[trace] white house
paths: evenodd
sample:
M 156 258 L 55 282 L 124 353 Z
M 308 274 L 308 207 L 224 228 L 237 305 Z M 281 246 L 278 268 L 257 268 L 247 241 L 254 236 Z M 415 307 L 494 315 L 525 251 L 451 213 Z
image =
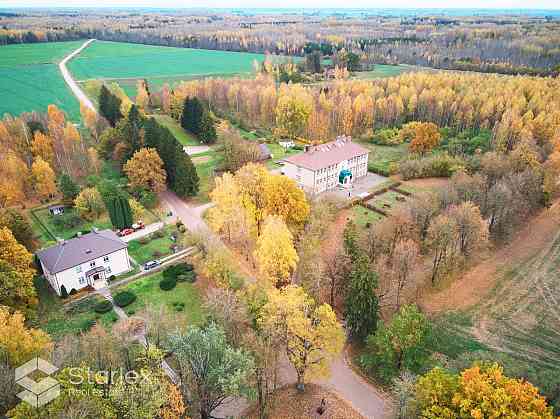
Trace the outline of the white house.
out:
M 346 188 L 351 187 L 354 181 L 367 175 L 368 160 L 369 150 L 362 146 L 353 142 L 350 137 L 341 136 L 334 141 L 316 146 L 307 146 L 305 152 L 283 159 L 284 165 L 282 169 L 283 174 L 295 180 L 301 188 L 313 194 L 319 193 L 341 187 Z
M 126 243 L 122 240 L 111 230 L 95 231 L 60 243 L 36 253 L 41 265 L 45 276 L 57 294 L 61 295 L 62 285 L 69 294 L 73 289 L 77 291 L 88 286 L 99 288 L 106 284 L 106 279 L 112 275 L 117 275 L 129 271 L 131 267 Z

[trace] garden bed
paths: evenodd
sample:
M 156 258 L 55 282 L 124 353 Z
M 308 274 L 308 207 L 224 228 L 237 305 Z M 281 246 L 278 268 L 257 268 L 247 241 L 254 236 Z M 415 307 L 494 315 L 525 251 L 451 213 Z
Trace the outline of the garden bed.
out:
M 137 264 L 142 264 L 148 261 L 161 258 L 169 255 L 173 253 L 171 247 L 177 243 L 170 238 L 172 234 L 177 231 L 175 226 L 168 226 L 157 232 L 153 233 L 149 236 L 128 242 L 128 250 L 129 254 Z M 163 237 L 155 237 L 159 234 L 163 234 Z

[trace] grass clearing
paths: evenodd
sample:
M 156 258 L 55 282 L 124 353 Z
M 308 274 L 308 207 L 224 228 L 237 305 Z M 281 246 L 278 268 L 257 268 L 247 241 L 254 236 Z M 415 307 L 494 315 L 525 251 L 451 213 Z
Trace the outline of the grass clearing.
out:
M 388 191 L 369 200 L 367 203 L 374 206 L 376 208 L 387 212 L 392 210 L 401 205 L 406 201 L 407 197 L 404 195 L 392 190 L 388 190 Z
M 118 318 L 114 310 L 101 314 L 95 313 L 94 308 L 97 303 L 104 300 L 99 296 L 94 296 L 87 298 L 69 306 L 63 306 L 64 300 L 60 299 L 51 288 L 47 280 L 43 278 L 36 278 L 35 283 L 36 288 L 39 299 L 38 314 L 38 325 L 50 335 L 55 340 L 59 340 L 66 335 L 80 333 L 89 329 L 93 322 L 99 322 L 108 329 Z
M 63 239 L 70 239 L 75 237 L 78 232 L 86 231 L 90 231 L 95 227 L 101 230 L 106 229 L 112 229 L 112 225 L 107 214 L 103 215 L 100 219 L 93 221 L 82 220 L 81 224 L 75 227 L 69 228 L 60 227 L 55 224 L 55 217 L 60 217 L 51 215 L 47 207 L 40 207 L 42 208 L 30 210 L 30 218 L 34 220 L 33 225 L 36 229 L 34 233 L 38 236 L 42 246 L 55 243 L 50 236 L 45 230 L 42 225 L 33 219 L 35 215 L 41 222 L 55 237 Z M 65 210 L 65 214 L 74 214 L 77 212 L 75 208 L 66 207 Z
M 203 323 L 206 317 L 202 304 L 202 298 L 199 290 L 196 285 L 185 282 L 178 282 L 175 288 L 169 291 L 164 291 L 160 289 L 159 284 L 162 278 L 162 273 L 156 273 L 128 284 L 113 291 L 113 295 L 119 291 L 130 291 L 136 294 L 137 298 L 135 302 L 125 308 L 127 312 L 141 315 L 141 311 L 145 309 L 147 305 L 159 307 L 163 305 L 171 312 L 175 312 L 177 316 L 177 326 L 182 328 L 191 325 L 199 325 Z M 183 310 L 176 310 L 177 303 L 184 303 Z
M 195 136 L 184 130 L 177 121 L 170 116 L 166 115 L 154 114 L 156 115 L 150 115 L 155 118 L 158 123 L 163 126 L 170 130 L 177 140 L 184 146 L 197 146 L 202 144 L 197 140 Z
M 366 229 L 368 224 L 373 224 L 385 218 L 384 216 L 371 210 L 360 205 L 356 205 L 352 207 L 352 217 L 354 222 L 358 228 L 362 228 Z
M 394 65 L 376 64 L 373 70 L 361 72 L 357 72 L 353 74 L 352 78 L 360 80 L 369 80 L 397 76 L 405 72 L 411 71 L 411 67 L 403 65 Z
M 407 155 L 407 145 L 403 144 L 394 146 L 386 146 L 374 144 L 367 140 L 359 140 L 360 145 L 364 146 L 370 150 L 370 153 L 368 163 L 368 170 L 372 172 L 381 174 L 386 176 L 391 175 L 395 165 Z
M 138 264 L 142 264 L 148 261 L 166 256 L 173 253 L 171 247 L 175 243 L 171 238 L 171 234 L 176 230 L 174 226 L 168 226 L 161 230 L 163 237 L 155 237 L 150 240 L 148 237 L 130 241 L 128 249 L 129 254 Z M 146 244 L 145 240 L 149 240 Z
M 200 184 L 199 191 L 197 195 L 197 199 L 202 202 L 209 202 L 209 194 L 214 185 L 213 179 L 217 169 L 223 159 L 223 155 L 220 152 L 213 150 L 203 153 L 197 154 L 197 157 L 208 157 L 205 162 L 195 163 L 196 170 L 200 180 Z

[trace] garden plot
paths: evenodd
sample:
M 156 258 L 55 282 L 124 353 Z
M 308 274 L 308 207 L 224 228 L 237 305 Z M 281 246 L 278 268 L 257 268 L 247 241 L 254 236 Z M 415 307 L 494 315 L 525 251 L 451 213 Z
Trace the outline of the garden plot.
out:
M 366 204 L 384 212 L 390 212 L 407 201 L 407 196 L 391 189 L 386 192 L 380 195 L 378 195 L 367 201 Z

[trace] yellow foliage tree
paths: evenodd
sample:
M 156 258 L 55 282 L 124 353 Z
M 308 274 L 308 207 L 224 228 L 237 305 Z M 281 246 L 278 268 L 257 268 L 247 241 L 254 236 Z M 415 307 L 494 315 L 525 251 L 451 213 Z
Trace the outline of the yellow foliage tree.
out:
M 280 96 L 277 103 L 276 112 L 276 122 L 281 134 L 285 134 L 290 138 L 296 138 L 303 130 L 307 124 L 308 119 L 311 112 L 311 105 L 306 101 L 296 92 L 295 94 L 285 95 Z
M 27 181 L 29 177 L 29 171 L 25 163 L 18 157 L 14 154 L 10 153 L 6 156 L 2 158 L 2 164 L 0 164 L 0 207 L 6 207 L 21 203 L 25 200 L 25 192 Z
M 17 242 L 11 231 L 6 226 L 0 229 L 0 305 L 7 305 L 13 308 L 25 310 L 34 306 L 37 302 L 35 288 L 33 282 L 35 271 L 32 266 L 33 257 L 23 245 Z
M 532 384 L 521 379 L 511 378 L 504 375 L 502 367 L 495 363 L 477 365 L 465 370 L 458 376 L 441 369 L 437 368 L 420 378 L 416 385 L 416 398 L 421 416 L 428 419 L 450 418 L 532 418 L 553 419 L 552 407 L 547 406 L 546 400 Z
M 286 342 L 287 357 L 295 368 L 298 376 L 297 385 L 298 389 L 303 390 L 306 381 L 315 378 L 327 378 L 330 374 L 330 363 L 339 355 L 343 348 L 345 339 L 344 331 L 333 310 L 328 304 L 316 305 L 315 301 L 309 296 L 305 292 L 301 287 L 291 285 L 279 290 L 272 288 L 268 294 L 268 300 L 263 308 L 259 322 L 269 333 L 277 335 Z
M 29 329 L 25 327 L 24 317 L 19 311 L 12 314 L 6 309 L 0 306 L 0 352 L 6 356 L 9 365 L 13 367 L 17 367 L 35 357 L 44 355 L 52 349 L 52 343 L 48 335 L 44 332 L 38 329 Z
M 35 158 L 31 168 L 31 172 L 34 184 L 34 189 L 36 194 L 39 199 L 48 199 L 57 193 L 57 189 L 55 179 L 55 174 L 50 165 L 39 156 Z
M 414 122 L 412 127 L 413 135 L 409 145 L 409 149 L 411 152 L 423 154 L 430 151 L 438 145 L 441 139 L 441 136 L 438 128 L 436 124 L 430 122 L 424 123 Z M 406 126 L 402 128 L 408 131 Z
M 265 202 L 266 208 L 265 213 L 269 215 L 279 215 L 290 227 L 297 228 L 302 227 L 309 215 L 310 211 L 310 206 L 302 189 L 291 179 L 286 176 L 281 175 L 269 174 L 264 185 Z
M 79 194 L 74 201 L 74 205 L 82 217 L 88 220 L 94 220 L 98 218 L 105 210 L 105 206 L 103 200 L 99 191 L 95 188 L 85 188 Z
M 36 131 L 32 142 L 31 149 L 32 154 L 35 158 L 40 157 L 51 165 L 53 165 L 54 159 L 54 153 L 52 140 L 49 136 L 44 134 L 39 131 Z
M 254 256 L 260 271 L 264 278 L 271 282 L 275 286 L 280 287 L 290 282 L 290 277 L 297 265 L 299 259 L 293 243 L 293 236 L 282 219 L 278 216 L 268 216 L 265 221 L 262 233 L 258 239 Z
M 136 222 L 140 220 L 143 220 L 146 214 L 146 210 L 145 209 L 136 199 L 132 198 L 129 199 L 129 204 L 132 212 L 133 220 Z
M 146 188 L 154 192 L 160 192 L 166 189 L 166 181 L 167 175 L 163 166 L 163 162 L 157 152 L 154 148 L 142 148 L 134 153 L 133 157 L 127 161 L 124 167 L 124 171 L 129 179 L 132 186 Z

